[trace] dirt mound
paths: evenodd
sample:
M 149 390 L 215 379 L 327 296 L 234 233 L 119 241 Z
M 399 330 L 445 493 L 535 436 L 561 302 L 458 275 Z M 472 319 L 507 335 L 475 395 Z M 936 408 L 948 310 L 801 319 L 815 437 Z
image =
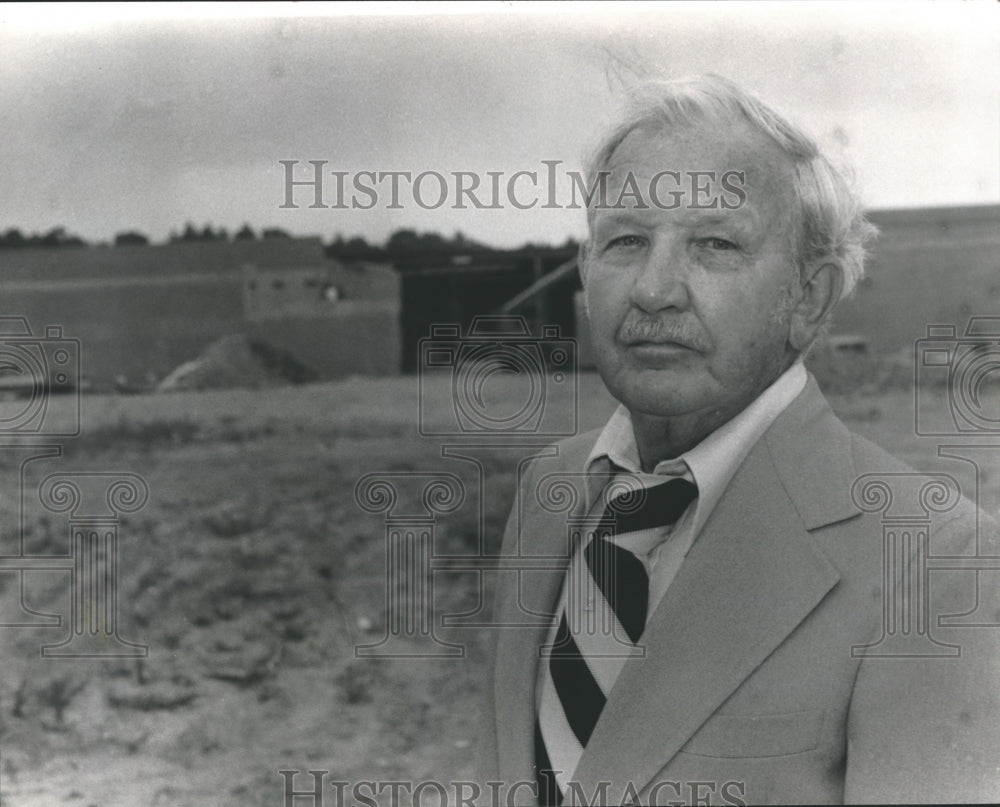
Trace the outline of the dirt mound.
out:
M 251 339 L 242 333 L 223 337 L 213 343 L 196 359 L 181 364 L 163 379 L 156 389 L 161 392 L 230 388 L 260 388 L 303 383 L 316 380 L 316 374 L 290 353 L 259 340 Z

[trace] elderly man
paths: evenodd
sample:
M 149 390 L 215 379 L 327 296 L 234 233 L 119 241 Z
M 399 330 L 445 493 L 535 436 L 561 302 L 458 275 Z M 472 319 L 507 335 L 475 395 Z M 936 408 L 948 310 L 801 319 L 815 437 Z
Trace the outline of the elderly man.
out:
M 916 595 L 905 564 L 884 566 L 881 522 L 852 500 L 852 485 L 866 473 L 915 474 L 840 424 L 801 361 L 863 271 L 863 244 L 872 232 L 845 181 L 804 133 L 726 80 L 708 77 L 646 87 L 637 92 L 630 116 L 605 139 L 591 170 L 590 235 L 579 256 L 596 364 L 607 387 L 622 404 L 602 430 L 565 441 L 536 459 L 523 474 L 502 550 L 524 566 L 498 583 L 495 612 L 497 642 L 484 749 L 495 800 L 505 803 L 811 803 L 991 800 L 1000 797 L 1000 676 L 997 629 L 953 629 L 959 657 L 870 654 L 886 630 L 883 602 Z M 974 574 L 935 575 L 928 614 L 966 613 L 976 602 Z M 935 553 L 973 555 L 975 510 L 965 502 L 931 538 Z M 545 485 L 561 476 L 577 485 L 576 535 L 568 539 L 567 514 L 541 505 Z M 614 499 L 626 482 L 640 490 Z

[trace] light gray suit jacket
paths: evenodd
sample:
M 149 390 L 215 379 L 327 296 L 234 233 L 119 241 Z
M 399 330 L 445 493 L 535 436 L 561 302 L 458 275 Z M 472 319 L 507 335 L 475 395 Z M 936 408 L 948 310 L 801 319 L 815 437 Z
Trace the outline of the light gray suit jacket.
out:
M 647 657 L 629 660 L 617 680 L 573 777 L 580 787 L 568 801 L 621 805 L 637 794 L 639 803 L 788 803 L 997 801 L 1000 795 L 1000 628 L 937 628 L 937 615 L 964 613 L 976 606 L 976 574 L 968 571 L 931 571 L 927 614 L 932 638 L 959 647 L 960 656 L 883 658 L 851 651 L 854 646 L 879 644 L 893 614 L 900 614 L 899 602 L 885 596 L 884 566 L 893 597 L 917 597 L 904 569 L 886 563 L 881 515 L 862 511 L 852 498 L 852 486 L 864 473 L 913 474 L 917 473 L 842 426 L 811 377 L 804 391 L 771 426 L 740 466 L 651 619 L 641 640 Z M 483 778 L 509 786 L 533 780 L 533 739 L 539 647 L 546 639 L 548 622 L 531 614 L 552 612 L 564 574 L 560 568 L 498 573 L 494 620 L 496 640 L 482 743 Z M 540 508 L 534 487 L 550 472 L 581 472 L 596 431 L 559 444 L 557 458 L 533 461 L 521 475 L 518 501 L 508 522 L 502 553 L 528 559 L 568 555 L 566 517 Z M 929 537 L 934 555 L 974 555 L 975 509 L 964 499 Z M 503 803 L 534 803 L 527 786 L 521 784 Z M 1000 573 L 988 572 L 980 580 L 995 584 Z M 997 555 L 993 534 L 982 539 Z M 1000 609 L 990 606 L 994 621 L 1000 621 Z

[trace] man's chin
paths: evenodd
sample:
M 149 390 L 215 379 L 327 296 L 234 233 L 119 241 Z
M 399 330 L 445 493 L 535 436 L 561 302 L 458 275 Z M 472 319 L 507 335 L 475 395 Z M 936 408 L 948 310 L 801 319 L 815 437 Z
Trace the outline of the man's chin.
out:
M 679 416 L 704 408 L 704 389 L 695 372 L 674 367 L 663 369 L 620 369 L 612 376 L 601 374 L 611 394 L 632 412 L 661 417 Z

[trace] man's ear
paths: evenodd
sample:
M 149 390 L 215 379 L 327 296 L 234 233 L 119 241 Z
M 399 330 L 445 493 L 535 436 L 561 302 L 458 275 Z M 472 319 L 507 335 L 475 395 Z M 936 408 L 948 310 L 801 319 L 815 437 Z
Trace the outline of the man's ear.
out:
M 840 300 L 844 284 L 842 265 L 835 258 L 825 257 L 810 264 L 802 275 L 798 299 L 791 312 L 789 342 L 793 348 L 801 353 L 810 347 Z

